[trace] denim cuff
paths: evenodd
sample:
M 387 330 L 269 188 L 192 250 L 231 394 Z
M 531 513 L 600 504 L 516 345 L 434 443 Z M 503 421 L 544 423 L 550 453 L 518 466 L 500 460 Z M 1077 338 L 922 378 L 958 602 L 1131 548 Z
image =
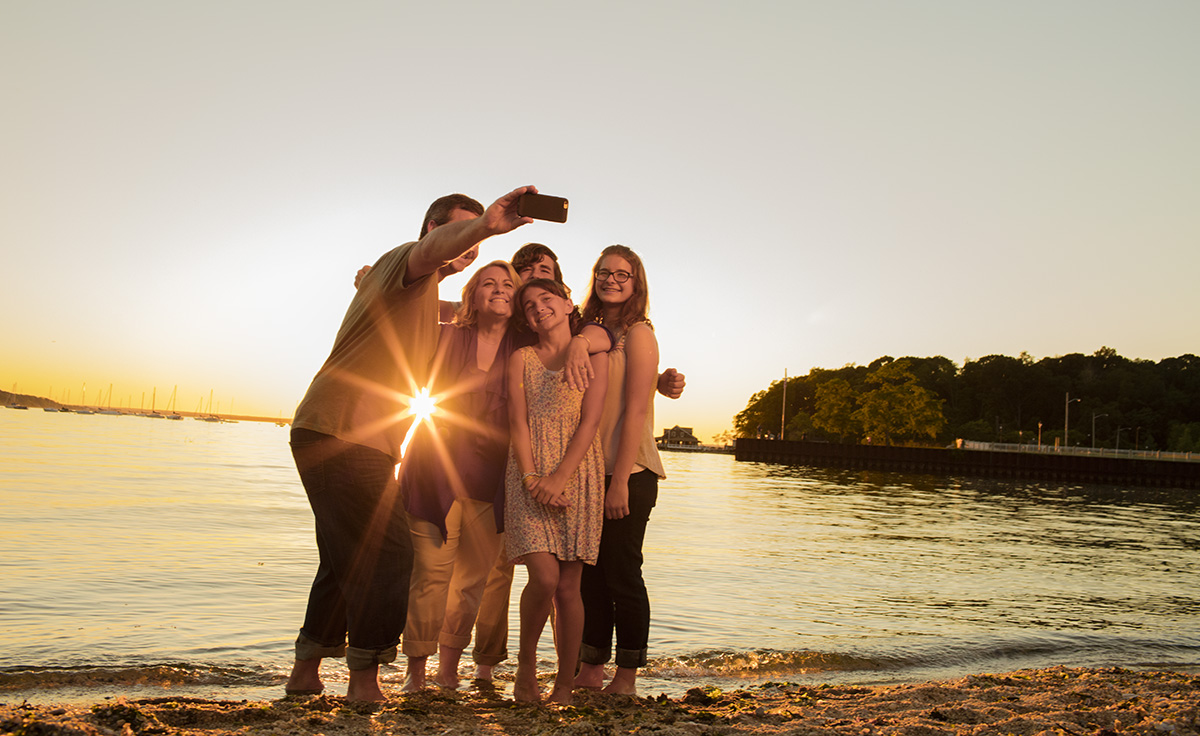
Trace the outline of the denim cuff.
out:
M 354 671 L 367 669 L 371 667 L 392 662 L 397 658 L 397 647 L 394 645 L 385 649 L 368 649 L 353 647 L 346 647 L 346 659 L 348 669 Z
M 295 643 L 295 658 L 300 661 L 327 658 L 340 658 L 346 656 L 346 642 L 331 646 L 322 644 L 308 637 L 301 631 Z
M 590 645 L 586 643 L 581 643 L 580 652 L 580 661 L 587 664 L 594 665 L 601 665 L 607 663 L 611 657 L 611 648 L 601 649 Z
M 618 667 L 634 669 L 647 666 L 647 649 L 633 650 L 623 649 L 618 647 L 616 650 L 615 663 Z

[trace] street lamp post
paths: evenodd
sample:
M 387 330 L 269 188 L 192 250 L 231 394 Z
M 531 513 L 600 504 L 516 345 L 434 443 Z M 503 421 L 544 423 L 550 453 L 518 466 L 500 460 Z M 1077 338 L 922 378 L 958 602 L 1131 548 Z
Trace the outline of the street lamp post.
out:
M 1042 442 L 1042 422 L 1038 421 L 1038 448 L 1040 453 Z
M 783 383 L 783 394 L 781 414 L 781 425 L 780 440 L 786 440 L 786 405 L 787 383 L 787 369 L 785 368 Z
M 1092 430 L 1091 436 L 1092 440 L 1092 449 L 1095 449 L 1095 422 L 1098 417 L 1104 417 L 1108 416 L 1106 413 L 1098 414 L 1093 411 Z
M 1119 427 L 1116 431 L 1116 442 L 1115 449 L 1119 452 L 1120 431 L 1124 430 L 1131 429 L 1126 427 Z
M 1064 419 L 1064 448 L 1069 447 L 1069 407 L 1070 403 L 1080 401 L 1080 399 L 1070 399 L 1069 392 L 1067 392 L 1065 400 Z

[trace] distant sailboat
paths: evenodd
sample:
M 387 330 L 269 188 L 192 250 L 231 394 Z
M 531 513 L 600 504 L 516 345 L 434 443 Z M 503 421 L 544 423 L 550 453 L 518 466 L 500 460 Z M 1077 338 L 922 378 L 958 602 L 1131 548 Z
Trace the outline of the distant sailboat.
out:
M 210 393 L 207 412 L 203 415 L 200 415 L 200 409 L 203 405 L 203 397 L 201 397 L 200 403 L 197 408 L 197 412 L 198 416 L 194 417 L 196 420 L 209 422 L 212 423 L 222 423 L 224 420 L 212 413 L 212 404 L 213 392 L 210 388 Z
M 88 408 L 86 404 L 86 383 L 84 383 L 82 387 L 81 396 L 81 403 L 80 407 L 74 410 L 74 413 L 87 415 L 91 415 L 95 413 L 92 409 Z
M 152 409 L 150 413 L 142 416 L 160 419 L 165 418 L 164 416 L 156 411 L 156 387 L 154 387 L 152 393 Z
M 109 387 L 107 404 L 106 408 L 98 411 L 99 414 L 108 415 L 121 415 L 120 411 L 112 409 L 111 404 L 112 385 L 111 382 Z
M 177 384 L 173 390 L 169 402 L 168 413 L 165 418 L 172 420 L 181 420 L 184 418 L 175 411 L 175 404 L 177 389 Z
M 17 397 L 17 383 L 14 381 L 12 388 L 10 404 L 7 404 L 7 408 L 21 410 L 26 410 L 29 408 L 25 405 L 21 404 L 16 401 Z

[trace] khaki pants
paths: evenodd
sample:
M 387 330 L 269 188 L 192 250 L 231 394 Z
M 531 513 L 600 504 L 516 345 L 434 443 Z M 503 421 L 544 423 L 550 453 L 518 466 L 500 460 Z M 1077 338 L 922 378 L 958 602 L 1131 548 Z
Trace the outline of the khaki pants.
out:
M 475 663 L 485 665 L 497 665 L 508 657 L 507 646 L 509 622 L 510 593 L 514 574 L 514 565 L 508 561 L 502 543 L 491 571 L 490 571 L 477 617 L 475 629 L 475 646 L 472 651 L 472 658 Z
M 484 589 L 502 547 L 502 535 L 497 534 L 492 504 L 468 499 L 455 500 L 446 518 L 448 538 L 444 541 L 437 526 L 412 515 L 408 517 L 413 542 L 414 560 L 410 587 L 408 614 L 401 647 L 407 657 L 424 657 L 435 653 L 440 645 L 462 650 L 471 642 L 471 630 L 479 611 Z

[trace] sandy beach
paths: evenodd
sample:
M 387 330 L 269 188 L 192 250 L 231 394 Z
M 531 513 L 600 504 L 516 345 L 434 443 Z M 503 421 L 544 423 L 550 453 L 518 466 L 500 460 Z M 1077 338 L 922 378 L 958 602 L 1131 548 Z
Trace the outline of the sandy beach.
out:
M 1200 733 L 1200 676 L 1191 673 L 1057 668 L 974 675 L 951 681 L 885 686 L 809 686 L 793 683 L 770 683 L 738 691 L 693 689 L 682 698 L 627 698 L 580 691 L 573 706 L 523 705 L 476 688 L 454 692 L 430 690 L 414 695 L 394 694 L 381 706 L 347 705 L 342 698 L 327 696 L 289 697 L 271 701 L 221 701 L 170 697 L 130 700 L 109 698 L 98 704 L 63 706 L 14 703 L 10 693 L 0 707 L 0 732 L 18 734 L 124 735 L 129 734 L 412 734 L 438 736 L 457 734 L 576 734 L 592 736 L 625 733 L 699 736 L 703 734 L 844 734 L 848 736 L 916 736 L 1014 734 L 1019 736 L 1147 734 L 1183 736 Z

